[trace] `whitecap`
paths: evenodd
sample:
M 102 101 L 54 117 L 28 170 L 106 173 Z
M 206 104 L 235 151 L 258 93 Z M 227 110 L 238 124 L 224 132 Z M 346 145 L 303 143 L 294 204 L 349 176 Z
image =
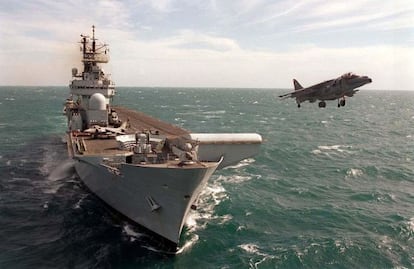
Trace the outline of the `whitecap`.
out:
M 255 253 L 255 254 L 259 253 L 259 249 L 257 245 L 255 244 L 249 243 L 251 244 L 244 244 L 237 246 L 239 247 L 245 251 L 249 253 Z
M 227 215 L 220 216 L 216 218 L 220 220 L 219 224 L 222 225 L 228 222 L 233 219 L 233 216 L 229 214 L 225 214 Z
M 211 186 L 206 188 L 206 192 L 205 194 L 209 193 L 213 199 L 214 201 L 214 205 L 218 205 L 224 200 L 228 198 L 228 196 L 224 187 L 220 185 L 215 185 L 217 186 Z
M 314 149 L 316 150 L 312 150 L 312 152 L 313 154 L 318 155 L 322 153 L 322 151 L 318 149 Z
M 224 114 L 227 112 L 224 110 L 218 110 L 214 111 L 205 111 L 201 113 L 204 114 L 214 114 L 212 115 L 219 114 Z
M 187 217 L 185 222 L 186 226 L 189 230 L 195 230 L 195 229 L 197 226 L 196 218 L 196 214 L 191 214 L 190 212 Z
M 327 124 L 328 122 L 329 121 L 324 121 L 326 120 L 320 122 L 323 124 Z
M 236 164 L 237 165 L 229 166 L 225 167 L 224 170 L 229 169 L 235 169 L 243 167 L 251 164 L 255 162 L 255 159 L 251 158 L 247 158 L 249 159 L 245 159 Z
M 387 236 L 381 236 L 380 243 L 378 246 L 379 249 L 384 248 L 390 250 L 392 249 L 392 239 Z
M 223 176 L 221 175 L 218 180 L 223 181 L 221 182 L 231 183 L 235 183 L 235 184 L 244 182 L 248 181 L 252 179 L 252 176 L 243 176 L 239 175 Z M 260 175 L 257 176 L 260 177 Z
M 238 231 L 246 230 L 246 226 L 242 225 L 241 226 L 237 226 L 239 227 L 235 230 Z
M 322 146 L 318 146 L 319 149 L 324 150 L 337 150 L 342 146 L 340 145 L 324 146 L 320 145 Z
M 74 209 L 78 209 L 80 208 L 83 201 L 88 195 L 87 193 L 86 195 L 82 195 L 82 196 L 72 208 Z
M 322 151 L 336 151 L 342 153 L 342 152 L 351 153 L 351 151 L 345 149 L 349 149 L 353 147 L 352 146 L 344 145 L 329 145 L 331 146 L 325 145 L 321 145 L 317 147 L 319 148 L 318 149 Z
M 414 232 L 414 217 L 413 217 L 407 222 L 409 230 L 412 232 Z
M 130 238 L 128 239 L 132 242 L 141 237 L 145 236 L 144 234 L 140 233 L 137 232 L 132 229 L 134 228 L 127 223 L 123 223 L 125 224 L 122 227 L 122 232 Z
M 362 170 L 360 169 L 355 168 L 351 168 L 346 171 L 348 172 L 346 172 L 348 177 L 352 177 L 356 178 L 362 176 L 364 174 Z
M 206 228 L 208 222 L 214 219 L 219 219 L 223 224 L 226 220 L 226 218 L 230 218 L 226 215 L 223 217 L 215 216 L 213 217 L 215 207 L 228 198 L 226 191 L 222 185 L 218 181 L 214 181 L 213 185 L 209 185 L 203 189 L 196 203 L 199 209 L 197 210 L 191 210 L 187 216 L 186 221 L 187 228 L 188 228 L 190 233 L 193 233 L 198 230 Z
M 199 240 L 199 236 L 195 234 L 194 234 L 191 239 L 186 241 L 186 242 L 183 246 L 179 248 L 175 254 L 180 254 L 186 251 L 191 248 L 191 247 L 195 245 L 195 243 Z

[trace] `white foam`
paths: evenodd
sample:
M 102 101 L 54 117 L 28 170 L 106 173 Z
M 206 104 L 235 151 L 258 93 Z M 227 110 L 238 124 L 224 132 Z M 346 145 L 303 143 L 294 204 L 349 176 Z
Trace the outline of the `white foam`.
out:
M 408 224 L 408 228 L 409 228 L 411 232 L 414 232 L 414 217 L 413 217 L 406 223 Z
M 201 229 L 205 229 L 208 223 L 213 219 L 218 219 L 221 224 L 225 223 L 233 217 L 229 215 L 219 216 L 213 216 L 215 207 L 228 198 L 226 191 L 217 179 L 213 183 L 205 187 L 198 198 L 197 202 L 198 210 L 191 210 L 187 216 L 186 225 L 190 233 L 193 233 Z
M 348 177 L 352 177 L 356 178 L 362 176 L 364 174 L 362 170 L 360 169 L 355 168 L 351 168 L 347 170 L 347 175 Z
M 245 176 L 237 175 L 233 175 L 231 176 L 220 176 L 219 179 L 220 181 L 228 183 L 239 183 L 248 181 L 252 179 L 252 176 Z M 257 176 L 260 177 L 260 176 L 261 175 Z
M 340 150 L 341 147 L 343 147 L 343 145 L 334 145 L 330 146 L 318 146 L 319 149 L 324 150 Z
M 313 154 L 318 155 L 322 153 L 322 151 L 318 149 L 314 149 L 316 150 L 312 150 L 312 152 Z
M 227 214 L 225 215 L 216 217 L 216 219 L 217 219 L 221 220 L 219 222 L 220 225 L 222 225 L 228 222 L 233 219 L 233 216 L 229 214 Z
M 128 236 L 130 241 L 133 242 L 137 239 L 141 237 L 146 236 L 144 234 L 140 233 L 137 232 L 132 229 L 134 228 L 127 223 L 123 223 L 125 224 L 122 227 L 122 232 Z
M 78 209 L 80 208 L 83 201 L 88 195 L 89 194 L 84 194 L 86 195 L 82 195 L 82 196 L 78 201 L 72 208 L 74 209 Z
M 352 146 L 346 145 L 320 145 L 319 147 L 318 145 L 318 150 L 321 152 L 331 151 L 343 153 L 343 152 L 347 153 L 351 153 L 353 152 L 349 150 L 347 150 L 352 148 Z
M 204 114 L 211 114 L 215 115 L 220 114 L 224 114 L 227 112 L 224 110 L 219 110 L 215 111 L 206 111 L 201 113 Z
M 246 230 L 246 226 L 242 225 L 241 226 L 237 226 L 239 227 L 235 230 L 238 231 Z
M 237 165 L 229 166 L 225 167 L 224 170 L 229 169 L 235 169 L 250 165 L 251 164 L 255 162 L 255 159 L 251 158 L 247 158 L 249 159 L 245 159 L 236 164 Z
M 249 253 L 253 253 L 256 254 L 260 253 L 259 250 L 258 246 L 255 244 L 251 244 L 252 243 L 248 244 L 245 244 L 239 245 L 240 248 Z
M 176 254 L 180 254 L 183 253 L 188 250 L 193 246 L 194 246 L 199 239 L 199 236 L 196 234 L 194 234 L 190 240 L 187 240 L 185 244 L 177 250 Z

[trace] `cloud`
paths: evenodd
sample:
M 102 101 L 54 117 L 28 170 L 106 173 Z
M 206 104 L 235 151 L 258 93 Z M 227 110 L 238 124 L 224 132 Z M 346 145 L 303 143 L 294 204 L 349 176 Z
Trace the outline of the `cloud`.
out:
M 395 89 L 410 89 L 410 75 L 414 68 L 414 49 L 409 47 L 383 46 L 376 46 L 341 48 L 322 48 L 310 45 L 296 47 L 288 51 L 278 52 L 249 50 L 243 49 L 236 43 L 228 50 L 217 50 L 213 48 L 184 48 L 174 45 L 178 43 L 173 37 L 172 40 L 162 40 L 147 42 L 142 42 L 131 40 L 127 43 L 120 44 L 116 44 L 114 49 L 119 50 L 112 62 L 114 77 L 119 85 L 148 86 L 174 86 L 245 87 L 291 88 L 291 82 L 294 77 L 300 80 L 304 85 L 308 85 L 332 78 L 350 71 L 371 76 L 374 81 L 368 88 Z M 122 51 L 129 51 L 128 55 L 122 56 Z M 217 37 L 209 37 L 213 40 Z M 203 38 L 207 38 L 204 34 Z
M 390 89 L 410 89 L 414 63 L 412 46 L 413 8 L 409 1 L 360 1 L 347 5 L 340 1 L 280 1 L 271 3 L 263 0 L 238 1 L 234 2 L 185 0 L 179 1 L 112 1 L 86 2 L 75 0 L 60 2 L 45 0 L 32 1 L 0 2 L 0 65 L 1 71 L 0 84 L 30 84 L 34 85 L 65 84 L 70 80 L 70 70 L 74 65 L 80 67 L 78 43 L 80 33 L 89 34 L 92 23 L 96 25 L 98 38 L 109 43 L 111 47 L 111 63 L 104 69 L 112 69 L 113 77 L 117 85 L 152 86 L 267 87 L 291 87 L 291 78 L 296 77 L 306 85 L 334 77 L 349 71 L 371 75 L 375 81 L 368 87 Z M 341 35 L 333 35 L 334 31 L 341 31 Z

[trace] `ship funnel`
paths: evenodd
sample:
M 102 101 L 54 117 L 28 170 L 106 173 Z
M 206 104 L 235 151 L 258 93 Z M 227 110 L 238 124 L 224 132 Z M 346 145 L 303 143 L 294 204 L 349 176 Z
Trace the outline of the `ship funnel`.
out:
M 78 69 L 76 68 L 72 68 L 72 75 L 73 77 L 77 76 L 78 73 Z

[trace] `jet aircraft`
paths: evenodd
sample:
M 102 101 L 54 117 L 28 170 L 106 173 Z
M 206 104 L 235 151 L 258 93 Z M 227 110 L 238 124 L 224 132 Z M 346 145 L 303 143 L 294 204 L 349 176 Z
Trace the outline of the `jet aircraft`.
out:
M 111 134 L 117 135 L 118 134 L 125 134 L 127 128 L 128 122 L 124 122 L 121 126 L 117 128 L 109 127 L 102 127 L 98 125 L 94 125 L 83 131 L 86 133 L 101 135 L 104 134 L 108 135 Z
M 285 94 L 278 96 L 281 98 L 296 98 L 297 105 L 300 107 L 302 102 L 308 101 L 312 103 L 320 99 L 319 105 L 320 109 L 326 107 L 326 100 L 338 100 L 338 107 L 345 106 L 345 97 L 351 97 L 359 90 L 355 90 L 355 89 L 372 82 L 372 79 L 367 76 L 359 76 L 352 73 L 347 73 L 337 78 L 325 81 L 321 83 L 305 88 L 302 87 L 296 79 L 293 80 L 294 86 L 295 91 Z

